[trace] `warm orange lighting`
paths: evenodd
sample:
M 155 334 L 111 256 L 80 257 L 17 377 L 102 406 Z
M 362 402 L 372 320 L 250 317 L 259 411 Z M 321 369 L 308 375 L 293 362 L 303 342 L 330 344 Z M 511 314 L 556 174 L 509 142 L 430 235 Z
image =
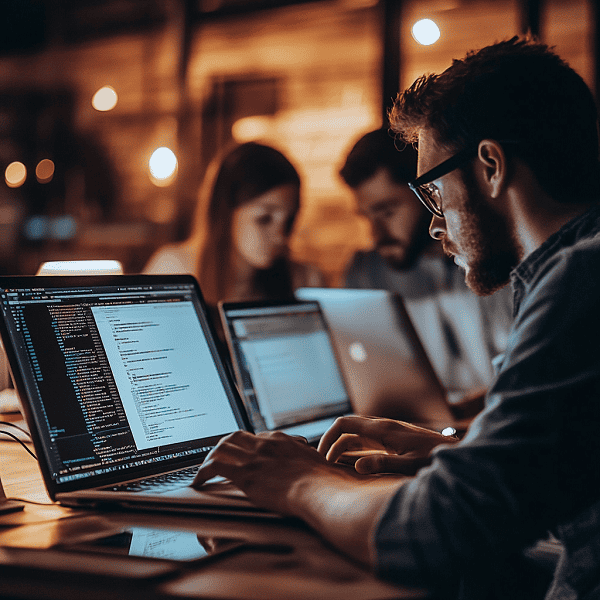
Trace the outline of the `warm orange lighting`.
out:
M 40 276 L 57 275 L 106 275 L 123 274 L 123 267 L 119 260 L 81 260 L 79 261 L 50 261 L 42 263 L 37 271 L 36 275 Z
M 154 223 L 167 224 L 172 222 L 175 220 L 177 211 L 177 205 L 174 199 L 165 195 L 152 204 L 147 211 L 147 215 Z
M 177 175 L 178 163 L 177 159 L 173 151 L 166 147 L 160 147 L 154 151 L 149 161 L 149 168 L 150 178 L 153 184 L 159 187 L 165 187 L 171 184 Z
M 272 127 L 272 119 L 265 116 L 252 116 L 240 119 L 235 122 L 232 127 L 232 136 L 236 142 L 241 143 L 252 141 L 265 137 Z
M 438 25 L 430 19 L 421 19 L 414 24 L 412 28 L 412 34 L 415 40 L 422 45 L 432 45 L 439 39 L 441 34 Z
M 111 110 L 116 106 L 118 99 L 116 91 L 110 86 L 104 86 L 95 93 L 92 100 L 92 106 L 97 110 L 103 112 Z
M 16 188 L 22 186 L 26 179 L 27 175 L 27 171 L 25 166 L 22 162 L 15 161 L 8 165 L 5 172 L 5 180 L 7 185 L 12 188 Z
M 36 177 L 38 182 L 42 184 L 48 183 L 52 180 L 55 170 L 55 166 L 52 160 L 48 159 L 42 159 L 36 167 Z

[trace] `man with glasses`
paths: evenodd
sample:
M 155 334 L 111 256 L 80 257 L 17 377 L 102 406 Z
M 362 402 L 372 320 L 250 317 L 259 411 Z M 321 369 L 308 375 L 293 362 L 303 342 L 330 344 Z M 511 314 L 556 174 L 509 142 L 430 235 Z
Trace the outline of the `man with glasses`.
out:
M 431 216 L 411 191 L 407 184 L 416 177 L 417 153 L 412 144 L 398 143 L 387 125 L 364 135 L 352 146 L 339 173 L 353 193 L 358 213 L 368 219 L 372 229 L 373 248 L 356 252 L 346 269 L 344 286 L 348 288 L 382 289 L 397 293 L 404 299 L 408 311 L 437 373 L 459 418 L 466 412 L 473 414 L 482 402 L 482 397 L 493 377 L 492 361 L 504 351 L 512 317 L 512 301 L 508 288 L 487 296 L 478 296 L 469 290 L 465 283 L 464 276 L 451 259 L 444 255 L 441 245 L 431 238 L 428 231 Z M 378 406 L 372 407 L 371 415 L 398 418 L 388 404 L 384 413 Z
M 442 436 L 389 419 L 340 418 L 323 437 L 317 453 L 301 442 L 276 433 L 262 438 L 239 432 L 220 442 L 201 469 L 198 482 L 217 474 L 227 476 L 257 504 L 302 518 L 335 546 L 394 581 L 426 588 L 439 598 L 507 598 L 586 599 L 600 598 L 600 193 L 598 121 L 594 98 L 581 77 L 544 44 L 516 38 L 468 54 L 441 74 L 423 76 L 398 97 L 390 116 L 392 128 L 407 141 L 418 141 L 418 175 L 410 185 L 433 214 L 429 231 L 464 270 L 468 285 L 479 293 L 488 293 L 511 283 L 514 294 L 514 322 L 499 372 L 486 397 L 486 405 L 462 439 L 436 445 Z M 333 462 L 344 449 L 378 446 L 382 454 L 357 460 L 354 473 Z M 405 471 L 412 476 L 360 474 L 374 471 L 377 462 L 380 472 Z M 560 559 L 553 563 L 551 549 L 557 549 Z

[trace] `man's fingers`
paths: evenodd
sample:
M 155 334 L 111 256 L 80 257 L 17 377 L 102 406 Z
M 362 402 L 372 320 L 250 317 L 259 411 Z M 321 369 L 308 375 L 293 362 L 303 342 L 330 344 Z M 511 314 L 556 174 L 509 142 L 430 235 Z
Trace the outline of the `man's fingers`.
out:
M 343 434 L 336 442 L 335 441 L 329 450 L 326 457 L 329 462 L 336 462 L 344 454 L 350 452 L 380 452 L 385 453 L 385 448 L 380 444 L 373 440 L 364 438 L 355 434 Z
M 289 436 L 281 432 L 266 432 L 256 435 L 242 431 L 238 431 L 223 437 L 207 456 L 195 477 L 191 487 L 198 487 L 210 479 L 218 475 L 225 477 L 239 486 L 252 479 L 252 472 L 267 460 L 273 459 L 282 460 L 285 455 L 295 456 L 300 452 L 310 452 L 317 456 L 316 451 L 308 446 L 306 439 L 300 436 Z
M 322 455 L 326 456 L 333 445 L 343 434 L 353 434 L 360 435 L 364 434 L 367 438 L 367 432 L 372 431 L 374 424 L 385 421 L 385 419 L 375 419 L 370 417 L 358 416 L 339 417 L 334 423 L 322 436 L 318 446 L 318 450 Z
M 199 487 L 205 482 L 218 475 L 230 478 L 231 471 L 240 465 L 240 460 L 253 448 L 256 443 L 255 435 L 240 431 L 231 434 L 221 439 L 215 447 L 210 451 L 197 473 L 191 486 L 195 488 Z
M 360 438 L 353 434 L 342 434 L 330 447 L 326 455 L 327 460 L 331 462 L 336 462 L 340 455 L 347 451 L 352 450 L 359 449 L 361 446 Z
M 214 477 L 218 476 L 222 476 L 228 479 L 234 479 L 239 470 L 242 463 L 243 455 L 247 455 L 247 452 L 240 448 L 221 448 L 219 452 L 208 456 L 200 467 L 190 487 L 197 488 Z
M 199 488 L 207 481 L 218 475 L 222 475 L 220 468 L 214 461 L 210 460 L 205 460 L 205 461 L 200 468 L 197 473 L 190 487 Z
M 408 475 L 414 475 L 421 467 L 426 465 L 429 461 L 425 458 L 416 460 L 405 456 L 382 454 L 376 454 L 357 459 L 355 466 L 355 470 L 361 474 L 396 473 Z

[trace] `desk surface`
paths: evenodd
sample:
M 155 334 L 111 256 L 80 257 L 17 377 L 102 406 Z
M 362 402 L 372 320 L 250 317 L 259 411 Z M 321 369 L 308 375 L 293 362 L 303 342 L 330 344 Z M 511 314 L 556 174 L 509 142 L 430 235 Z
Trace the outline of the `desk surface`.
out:
M 70 584 L 64 576 L 58 581 L 48 583 L 24 573 L 22 581 L 15 579 L 7 583 L 0 577 L 0 597 L 5 598 L 84 598 L 88 600 L 114 598 L 157 600 L 195 598 L 265 600 L 273 598 L 292 600 L 299 599 L 382 600 L 396 598 L 422 598 L 423 594 L 383 582 L 330 547 L 302 523 L 293 520 L 271 521 L 256 519 L 172 515 L 153 512 L 95 512 L 52 505 L 46 494 L 36 461 L 17 442 L 0 441 L 0 474 L 7 496 L 41 502 L 46 505 L 27 504 L 22 512 L 0 515 L 0 559 L 3 546 L 48 549 L 57 544 L 79 540 L 134 525 L 161 527 L 194 532 L 202 536 L 241 537 L 253 544 L 287 544 L 293 548 L 290 552 L 248 550 L 218 557 L 154 584 L 134 584 L 126 589 L 116 585 L 109 593 L 94 586 L 77 587 L 77 583 Z

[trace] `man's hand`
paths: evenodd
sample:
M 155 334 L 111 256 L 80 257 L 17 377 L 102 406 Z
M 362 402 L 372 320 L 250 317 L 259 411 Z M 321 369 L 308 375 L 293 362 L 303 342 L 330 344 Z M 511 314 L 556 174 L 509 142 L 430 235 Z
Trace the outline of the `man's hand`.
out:
M 349 456 L 359 456 L 355 463 L 356 472 L 363 474 L 386 473 L 400 473 L 413 476 L 420 468 L 429 464 L 432 449 L 442 443 L 456 443 L 458 439 L 446 437 L 437 432 L 407 423 L 390 419 L 355 416 L 339 417 L 332 427 L 323 435 L 317 450 L 331 462 L 342 461 Z
M 301 518 L 342 551 L 370 566 L 374 561 L 371 543 L 374 528 L 389 499 L 404 482 L 405 477 L 361 475 L 345 466 L 330 462 L 304 441 L 278 432 L 273 432 L 256 435 L 239 431 L 222 438 L 209 454 L 197 474 L 192 487 L 199 487 L 206 481 L 218 475 L 228 478 L 256 505 L 276 512 Z
M 331 470 L 332 465 L 302 438 L 288 436 L 279 432 L 271 432 L 255 435 L 240 430 L 223 438 L 209 454 L 200 468 L 191 487 L 199 487 L 206 481 L 217 475 L 223 476 L 230 480 L 247 495 L 252 502 L 258 506 L 284 514 L 296 515 L 297 512 L 291 501 L 297 500 L 293 492 L 305 479 L 316 478 L 318 473 L 331 474 L 342 471 L 341 467 Z

